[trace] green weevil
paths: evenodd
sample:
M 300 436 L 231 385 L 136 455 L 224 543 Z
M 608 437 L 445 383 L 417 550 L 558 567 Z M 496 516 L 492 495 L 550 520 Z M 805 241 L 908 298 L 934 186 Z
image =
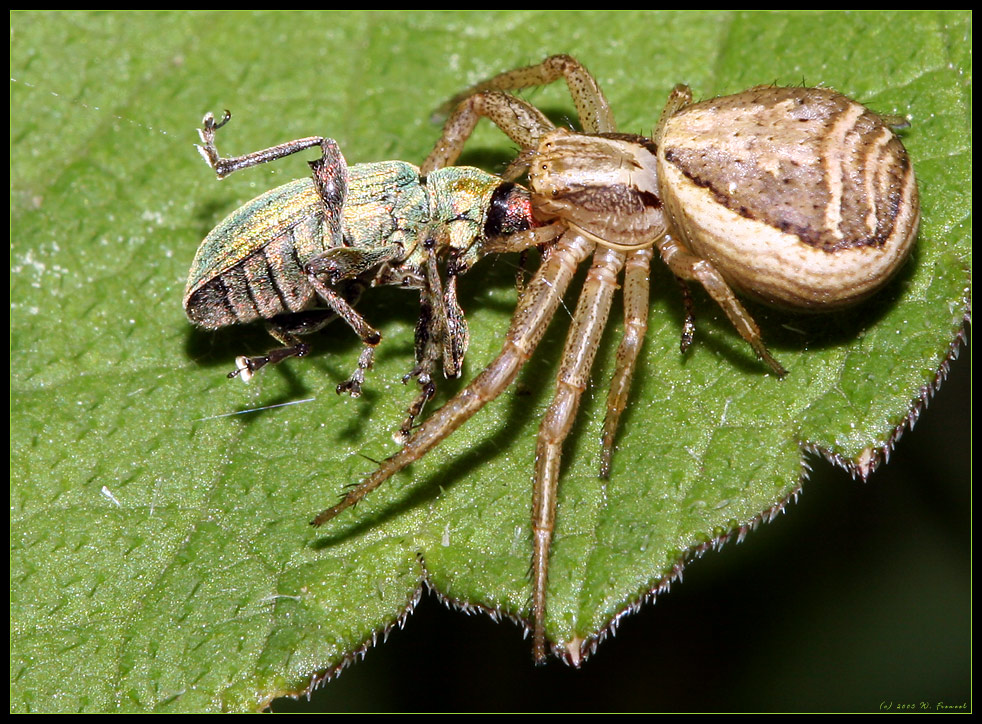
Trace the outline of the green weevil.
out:
M 527 189 L 472 167 L 447 167 L 422 176 L 417 166 L 397 160 L 348 166 L 335 141 L 321 136 L 300 139 L 238 157 L 221 158 L 215 146 L 215 132 L 231 119 L 228 110 L 219 123 L 211 113 L 204 116 L 199 152 L 221 179 L 236 171 L 320 146 L 322 157 L 310 162 L 312 177 L 295 180 L 266 192 L 231 213 L 205 237 L 192 263 L 184 297 L 184 309 L 191 323 L 209 330 L 264 319 L 271 335 L 284 346 L 257 357 L 239 356 L 230 375 L 248 381 L 260 367 L 307 354 L 310 347 L 298 337 L 318 330 L 340 316 L 364 343 L 355 372 L 336 389 L 358 397 L 381 336 L 353 306 L 366 288 L 393 284 L 420 291 L 421 309 L 415 339 L 415 365 L 403 381 L 416 377 L 421 388 L 399 433 L 404 438 L 435 389 L 431 373 L 441 360 L 447 377 L 459 376 L 469 340 L 467 324 L 457 298 L 457 278 L 488 253 L 521 250 L 546 241 L 533 215 Z

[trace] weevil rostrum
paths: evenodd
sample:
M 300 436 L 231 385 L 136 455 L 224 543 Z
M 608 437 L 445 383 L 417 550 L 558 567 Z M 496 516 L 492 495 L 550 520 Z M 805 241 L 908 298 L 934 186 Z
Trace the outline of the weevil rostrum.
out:
M 269 333 L 284 346 L 257 357 L 237 357 L 235 370 L 228 375 L 248 381 L 263 366 L 307 354 L 309 347 L 298 337 L 319 330 L 335 318 L 343 318 L 364 344 L 355 372 L 336 389 L 358 397 L 381 336 L 355 309 L 355 303 L 365 288 L 392 284 L 420 291 L 421 307 L 415 342 L 416 364 L 403 381 L 416 377 L 420 388 L 396 439 L 404 439 L 436 387 L 431 377 L 440 360 L 447 377 L 459 376 L 469 340 L 467 324 L 457 299 L 457 278 L 488 253 L 522 249 L 545 240 L 551 230 L 536 228 L 527 189 L 472 167 L 436 168 L 422 178 L 418 167 L 397 161 L 348 165 L 332 138 L 308 137 L 238 157 L 221 158 L 215 145 L 215 133 L 231 119 L 227 111 L 220 123 L 209 113 L 204 117 L 199 152 L 219 177 L 318 146 L 322 157 L 310 162 L 312 177 L 295 180 L 259 196 L 230 214 L 203 241 L 192 264 L 184 298 L 185 313 L 193 323 L 209 330 L 266 319 Z
M 592 257 L 562 354 L 554 398 L 543 417 L 537 439 L 532 507 L 532 612 L 533 656 L 538 663 L 546 658 L 547 577 L 563 443 L 572 426 L 617 287 L 621 286 L 625 323 L 609 392 L 601 444 L 600 476 L 607 477 L 619 419 L 627 403 L 632 378 L 647 325 L 650 263 L 655 250 L 682 285 L 686 314 L 682 334 L 682 351 L 691 343 L 694 323 L 686 282 L 698 281 L 722 309 L 738 333 L 779 379 L 787 373 L 767 349 L 757 324 L 735 296 L 734 289 L 772 305 L 815 311 L 834 309 L 859 302 L 883 286 L 902 265 L 915 238 L 919 219 L 918 193 L 912 166 L 892 128 L 903 121 L 878 115 L 831 89 L 761 87 L 695 104 L 686 85 L 674 88 L 652 137 L 618 133 L 609 105 L 592 75 L 575 59 L 560 54 L 535 65 L 502 73 L 459 94 L 444 107 L 451 112 L 438 144 L 420 168 L 425 176 L 453 163 L 481 116 L 489 119 L 522 149 L 504 177 L 515 180 L 527 171 L 534 219 L 553 232 L 542 262 L 520 298 L 500 353 L 468 386 L 424 420 L 400 450 L 311 523 L 320 527 L 432 449 L 508 387 L 534 351 L 561 302 L 578 265 Z M 549 83 L 564 78 L 578 112 L 582 134 L 556 127 L 538 109 L 509 92 Z

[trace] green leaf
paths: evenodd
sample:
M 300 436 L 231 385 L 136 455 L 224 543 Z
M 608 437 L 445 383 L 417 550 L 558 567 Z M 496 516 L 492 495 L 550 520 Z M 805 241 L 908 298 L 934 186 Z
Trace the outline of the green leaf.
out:
M 841 315 L 801 317 L 753 307 L 769 345 L 791 374 L 782 383 L 766 373 L 706 296 L 697 297 L 698 336 L 685 357 L 677 352 L 682 307 L 667 271 L 654 269 L 650 329 L 608 483 L 597 480 L 598 436 L 620 322 L 611 324 L 565 456 L 549 591 L 548 636 L 573 651 L 588 651 L 622 616 L 666 586 L 680 563 L 767 518 L 798 492 L 807 449 L 868 469 L 927 398 L 961 331 L 971 291 L 971 14 L 462 13 L 11 14 L 10 253 L 11 711 L 125 711 L 254 710 L 336 672 L 412 609 L 424 581 L 445 600 L 514 619 L 528 617 L 529 512 L 535 431 L 549 397 L 565 329 L 563 311 L 517 385 L 427 457 L 318 532 L 306 522 L 397 447 L 391 439 L 415 390 L 397 383 L 411 365 L 415 299 L 400 290 L 376 290 L 358 307 L 386 336 L 362 399 L 341 398 L 332 390 L 354 367 L 360 345 L 340 327 L 313 339 L 314 354 L 261 373 L 248 387 L 224 379 L 237 354 L 265 351 L 271 343 L 260 328 L 203 333 L 188 326 L 179 303 L 195 245 L 225 214 L 264 190 L 307 172 L 301 160 L 287 160 L 217 182 L 191 147 L 203 112 L 234 111 L 223 151 L 242 153 L 301 136 L 324 134 L 337 139 L 349 163 L 387 159 L 422 160 L 438 136 L 429 112 L 459 89 L 498 72 L 562 51 L 578 56 L 599 78 L 623 131 L 649 134 L 671 86 L 685 81 L 703 98 L 767 82 L 832 86 L 880 111 L 912 118 L 903 138 L 919 176 L 923 213 L 919 246 L 900 277 L 865 307 Z M 463 280 L 472 338 L 467 379 L 494 356 L 515 304 L 514 257 L 485 260 Z M 508 140 L 482 127 L 462 161 L 501 171 L 513 153 Z M 560 84 L 528 96 L 560 123 L 574 114 Z M 747 708 L 797 708 L 795 700 L 767 694 L 761 676 Z M 680 648 L 657 651 L 672 669 L 685 670 L 686 652 L 705 632 L 692 630 Z M 762 657 L 779 631 L 763 631 L 734 650 Z M 730 589 L 708 587 L 702 601 L 739 597 L 737 578 Z M 893 690 L 867 691 L 871 710 Z M 438 404 L 463 383 L 442 382 Z M 660 709 L 666 700 L 654 684 L 649 706 Z M 683 708 L 717 708 L 697 697 Z M 546 697 L 546 709 L 574 706 Z M 442 709 L 440 698 L 415 706 Z M 483 708 L 468 698 L 454 708 Z M 710 672 L 691 675 L 707 686 Z

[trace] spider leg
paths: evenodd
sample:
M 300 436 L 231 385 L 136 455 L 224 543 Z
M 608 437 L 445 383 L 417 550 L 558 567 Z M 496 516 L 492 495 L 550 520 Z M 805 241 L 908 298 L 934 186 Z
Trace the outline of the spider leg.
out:
M 615 437 L 621 415 L 626 407 L 636 363 L 647 329 L 649 302 L 649 273 L 653 250 L 646 248 L 629 253 L 625 264 L 623 298 L 625 323 L 622 339 L 617 351 L 615 372 L 610 385 L 603 431 L 599 478 L 608 480 Z
M 500 353 L 470 384 L 422 423 L 400 451 L 383 461 L 371 475 L 344 496 L 338 504 L 321 512 L 311 523 L 315 526 L 320 526 L 363 498 L 395 474 L 430 451 L 487 403 L 497 397 L 510 385 L 536 348 L 561 301 L 578 265 L 594 250 L 594 244 L 578 234 L 568 233 L 559 239 L 529 284 L 516 309 Z
M 449 114 L 451 110 L 469 97 L 484 91 L 512 91 L 535 86 L 547 85 L 561 78 L 565 79 L 568 89 L 576 107 L 581 125 L 586 133 L 602 133 L 615 131 L 614 119 L 608 103 L 592 74 L 577 60 L 568 55 L 554 55 L 537 64 L 501 73 L 458 94 L 440 107 L 435 115 L 441 117 Z
M 760 329 L 750 314 L 738 300 L 730 287 L 712 264 L 708 261 L 690 252 L 683 245 L 667 234 L 656 242 L 660 255 L 673 274 L 684 280 L 698 281 L 723 310 L 733 326 L 741 336 L 753 349 L 759 358 L 769 365 L 778 377 L 786 376 L 786 371 L 781 365 L 769 352 L 760 333 Z
M 619 273 L 625 262 L 626 253 L 600 246 L 595 253 L 593 264 L 586 277 L 566 340 L 557 381 L 555 396 L 544 416 L 538 433 L 532 519 L 533 523 L 532 592 L 533 616 L 533 657 L 538 664 L 544 662 L 546 656 L 545 633 L 546 594 L 550 545 L 555 525 L 557 493 L 563 444 L 573 425 L 581 397 L 587 386 L 596 351 L 608 319 Z
M 523 149 L 532 149 L 536 147 L 540 138 L 555 127 L 544 114 L 532 105 L 514 96 L 498 91 L 484 91 L 465 98 L 449 117 L 445 123 L 441 137 L 430 154 L 420 167 L 421 174 L 425 176 L 436 169 L 452 165 L 458 157 L 481 117 L 486 117 L 501 129 L 506 135 Z M 513 163 L 508 170 L 515 178 L 526 170 Z
M 585 133 L 611 133 L 617 128 L 608 103 L 594 77 L 575 59 L 567 55 L 554 55 L 535 65 L 516 69 L 497 75 L 458 94 L 440 108 L 435 117 L 449 114 L 440 139 L 420 168 L 423 175 L 454 163 L 481 117 L 488 118 L 521 147 L 522 151 L 504 174 L 505 180 L 514 180 L 523 174 L 540 139 L 556 127 L 542 112 L 529 103 L 506 92 L 534 86 L 546 85 L 564 77 L 577 110 L 580 122 Z

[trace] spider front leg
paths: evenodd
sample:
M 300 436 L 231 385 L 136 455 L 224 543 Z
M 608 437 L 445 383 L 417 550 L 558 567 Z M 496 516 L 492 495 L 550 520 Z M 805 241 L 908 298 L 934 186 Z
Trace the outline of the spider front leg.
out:
M 538 432 L 532 518 L 533 522 L 532 593 L 533 627 L 533 653 L 536 663 L 544 663 L 546 655 L 545 634 L 546 596 L 548 575 L 549 553 L 555 524 L 558 486 L 563 443 L 571 430 L 582 395 L 588 385 L 590 372 L 600 340 L 608 319 L 619 272 L 625 263 L 625 253 L 601 246 L 595 253 L 593 265 L 587 275 L 567 337 L 557 380 L 555 396 L 544 416 Z
M 459 94 L 442 106 L 435 116 L 449 114 L 441 138 L 420 169 L 424 175 L 436 169 L 451 165 L 457 158 L 481 117 L 488 118 L 523 149 L 504 175 L 505 180 L 514 180 L 524 173 L 541 138 L 556 127 L 544 114 L 532 105 L 506 92 L 534 86 L 546 85 L 564 77 L 577 110 L 580 122 L 585 133 L 608 133 L 616 130 L 616 125 L 608 103 L 593 76 L 575 59 L 566 55 L 555 55 L 538 64 L 502 73 Z
M 583 130 L 588 133 L 602 133 L 615 131 L 614 119 L 608 103 L 594 77 L 579 61 L 568 55 L 554 55 L 537 64 L 503 72 L 456 95 L 436 112 L 437 117 L 445 116 L 459 104 L 468 98 L 484 91 L 512 91 L 530 87 L 547 85 L 561 78 L 565 79 L 568 89 L 576 107 Z
M 311 523 L 315 526 L 320 526 L 359 501 L 395 474 L 430 451 L 464 423 L 488 402 L 500 395 L 514 380 L 541 340 L 578 266 L 593 250 L 595 244 L 578 234 L 568 233 L 557 241 L 529 284 L 514 313 L 501 352 L 471 383 L 421 424 L 400 451 L 383 461 L 375 471 L 359 485 L 348 492 L 338 504 L 319 513 Z
M 422 175 L 426 175 L 437 169 L 452 165 L 459 156 L 465 143 L 482 117 L 486 117 L 496 125 L 512 140 L 525 150 L 535 148 L 542 136 L 554 129 L 554 125 L 537 109 L 529 103 L 508 94 L 496 91 L 485 91 L 467 97 L 454 111 L 446 121 L 441 137 L 430 154 L 420 167 Z M 512 180 L 525 172 L 523 165 L 513 163 L 509 168 L 509 177 L 504 180 Z

